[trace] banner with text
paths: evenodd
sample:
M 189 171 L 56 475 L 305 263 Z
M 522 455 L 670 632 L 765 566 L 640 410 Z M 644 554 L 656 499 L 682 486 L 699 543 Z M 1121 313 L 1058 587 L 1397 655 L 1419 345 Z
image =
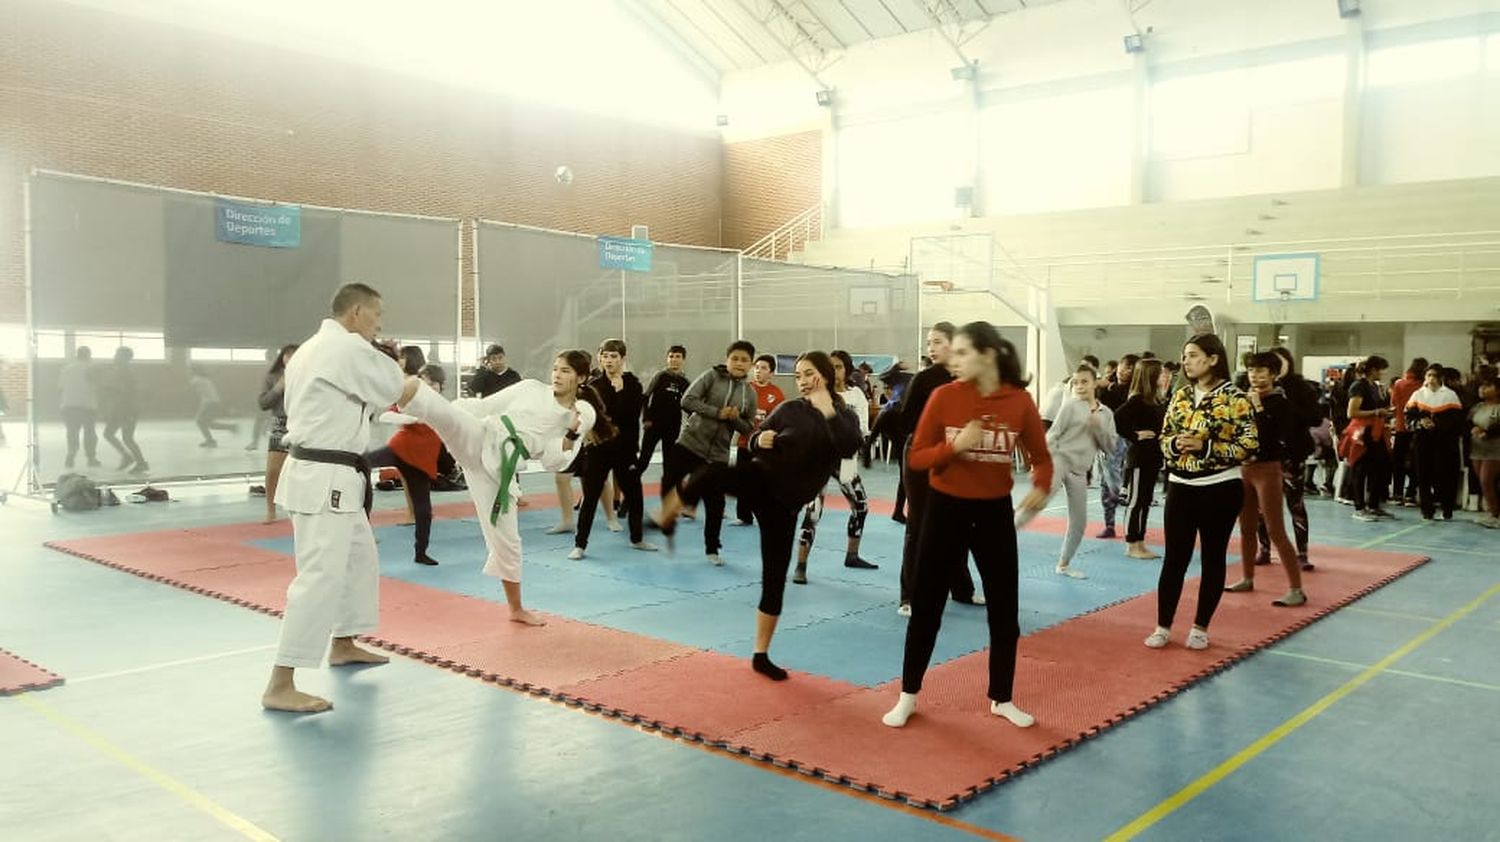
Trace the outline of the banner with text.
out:
M 653 245 L 651 241 L 638 239 L 606 237 L 597 237 L 599 267 L 603 269 L 616 269 L 635 272 L 647 273 L 652 271 Z
M 260 205 L 216 199 L 215 209 L 216 235 L 218 241 L 276 248 L 297 248 L 300 244 L 301 226 L 300 207 L 288 205 Z

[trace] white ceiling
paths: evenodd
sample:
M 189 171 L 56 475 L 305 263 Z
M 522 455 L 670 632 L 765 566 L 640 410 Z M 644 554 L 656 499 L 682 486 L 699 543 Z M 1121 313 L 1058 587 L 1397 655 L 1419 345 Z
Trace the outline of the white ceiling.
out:
M 833 54 L 855 44 L 941 27 L 971 30 L 1000 15 L 1056 2 L 1060 0 L 636 0 L 636 5 L 668 27 L 686 46 L 722 74 L 781 62 Z

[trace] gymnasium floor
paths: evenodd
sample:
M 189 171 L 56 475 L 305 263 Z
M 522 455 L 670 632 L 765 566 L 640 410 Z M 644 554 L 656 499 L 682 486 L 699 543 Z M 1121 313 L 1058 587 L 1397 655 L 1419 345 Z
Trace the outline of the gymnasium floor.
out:
M 1433 562 L 1199 685 L 948 813 L 918 810 L 634 728 L 596 715 L 398 657 L 377 670 L 302 673 L 305 688 L 333 695 L 336 711 L 304 719 L 265 713 L 257 705 L 276 637 L 278 620 L 46 549 L 42 541 L 250 521 L 263 502 L 225 485 L 172 502 L 57 516 L 19 499 L 0 511 L 0 646 L 67 678 L 64 687 L 0 698 L 0 839 L 642 839 L 1103 838 L 1128 826 L 1146 839 L 1500 838 L 1492 775 L 1500 737 L 1492 719 L 1500 694 L 1500 537 L 1468 523 L 1424 524 L 1408 509 L 1395 524 L 1359 524 L 1331 501 L 1312 500 L 1314 543 L 1401 549 L 1431 555 Z M 726 528 L 725 586 L 706 591 L 698 527 L 685 526 L 674 558 L 656 556 L 649 581 L 614 572 L 616 588 L 579 586 L 619 557 L 621 540 L 597 525 L 588 562 L 563 561 L 569 542 L 538 537 L 556 512 L 526 511 L 527 595 L 532 607 L 746 656 L 753 599 L 758 564 L 752 531 Z M 788 666 L 870 684 L 889 678 L 900 654 L 894 605 L 899 531 L 888 519 L 872 515 L 865 548 L 881 570 L 847 574 L 839 565 L 845 514 L 828 512 L 807 588 L 788 585 L 788 615 L 772 654 Z M 436 570 L 410 565 L 409 530 L 379 529 L 384 574 L 497 599 L 493 581 L 481 577 L 473 525 L 453 520 L 435 529 Z M 1079 612 L 1154 585 L 1154 567 L 1118 556 L 1120 545 L 1088 540 L 1076 563 L 1095 574 L 1054 610 Z M 978 611 L 950 605 L 938 660 L 971 650 L 983 636 Z M 1023 575 L 1048 588 L 1056 536 L 1024 535 Z M 868 477 L 874 497 L 889 499 L 894 483 L 888 467 Z M 1054 621 L 1038 610 L 1022 620 L 1024 631 Z M 550 491 L 550 477 L 527 477 L 527 491 Z M 376 505 L 398 506 L 399 494 L 385 494 Z

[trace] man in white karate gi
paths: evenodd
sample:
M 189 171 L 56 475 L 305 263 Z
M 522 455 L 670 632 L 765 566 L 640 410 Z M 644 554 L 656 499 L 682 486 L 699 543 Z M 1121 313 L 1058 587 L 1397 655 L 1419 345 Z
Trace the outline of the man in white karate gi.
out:
M 371 420 L 398 400 L 405 384 L 401 367 L 371 344 L 381 326 L 383 307 L 379 293 L 366 285 L 354 283 L 342 286 L 332 301 L 332 317 L 323 320 L 317 333 L 302 344 L 284 372 L 290 453 L 280 476 L 275 502 L 292 514 L 297 574 L 289 586 L 276 661 L 261 703 L 266 709 L 303 713 L 322 712 L 333 707 L 327 700 L 296 690 L 294 669 L 320 667 L 326 653 L 330 666 L 387 663 L 388 657 L 355 646 L 355 637 L 377 628 L 379 570 L 376 546 L 368 518 L 370 485 L 369 465 L 365 460 Z

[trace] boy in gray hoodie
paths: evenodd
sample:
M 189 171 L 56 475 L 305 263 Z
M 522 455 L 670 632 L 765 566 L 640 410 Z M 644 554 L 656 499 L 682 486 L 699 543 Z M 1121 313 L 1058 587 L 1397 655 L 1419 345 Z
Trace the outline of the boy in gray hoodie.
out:
M 757 404 L 756 394 L 748 379 L 756 350 L 751 342 L 739 340 L 728 347 L 724 364 L 716 366 L 700 375 L 682 396 L 681 406 L 688 416 L 663 475 L 663 506 L 655 522 L 665 535 L 672 535 L 677 517 L 684 505 L 695 505 L 700 498 L 706 503 L 707 511 L 704 533 L 706 558 L 716 566 L 724 564 L 719 552 L 724 510 L 724 489 L 735 441 L 739 435 L 750 431 Z

